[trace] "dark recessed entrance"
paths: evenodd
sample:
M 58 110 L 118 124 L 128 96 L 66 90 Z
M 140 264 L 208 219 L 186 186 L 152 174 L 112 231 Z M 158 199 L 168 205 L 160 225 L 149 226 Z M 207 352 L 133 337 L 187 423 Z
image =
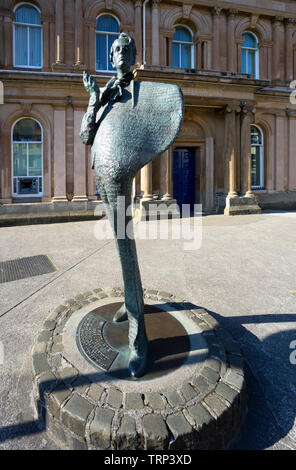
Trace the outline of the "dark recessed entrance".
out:
M 190 204 L 192 210 L 195 202 L 195 192 L 196 170 L 195 152 L 195 148 L 175 148 L 173 155 L 173 185 L 174 189 L 173 194 L 181 210 L 183 204 Z

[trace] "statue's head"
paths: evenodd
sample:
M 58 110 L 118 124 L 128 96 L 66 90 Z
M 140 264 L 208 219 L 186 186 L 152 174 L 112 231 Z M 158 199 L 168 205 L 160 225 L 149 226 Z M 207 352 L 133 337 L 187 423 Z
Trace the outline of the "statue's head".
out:
M 121 69 L 124 72 L 129 71 L 131 66 L 135 63 L 137 51 L 134 39 L 126 33 L 121 33 L 118 37 L 113 43 L 111 47 L 110 54 L 110 61 L 113 67 L 117 69 Z

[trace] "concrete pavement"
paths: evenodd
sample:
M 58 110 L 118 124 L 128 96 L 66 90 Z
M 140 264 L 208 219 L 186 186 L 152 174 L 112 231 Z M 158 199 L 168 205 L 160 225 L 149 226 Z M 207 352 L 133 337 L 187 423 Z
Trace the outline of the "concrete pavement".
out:
M 232 335 L 239 343 L 247 364 L 246 371 L 248 399 L 248 414 L 240 434 L 232 445 L 232 449 L 296 449 L 296 364 L 290 363 L 293 355 L 292 343 L 296 338 L 296 212 L 266 212 L 260 215 L 228 217 L 221 215 L 210 215 L 202 218 L 202 244 L 199 250 L 184 250 L 184 240 L 136 240 L 143 285 L 149 289 L 162 289 L 208 310 Z M 104 220 L 0 228 L 1 261 L 42 254 L 48 255 L 58 270 L 53 273 L 0 284 L 0 341 L 4 352 L 0 369 L 0 449 L 57 449 L 56 445 L 36 424 L 31 401 L 32 378 L 31 373 L 31 349 L 43 323 L 53 309 L 71 297 L 89 289 L 122 285 L 120 265 L 113 240 L 96 240 L 94 231 Z

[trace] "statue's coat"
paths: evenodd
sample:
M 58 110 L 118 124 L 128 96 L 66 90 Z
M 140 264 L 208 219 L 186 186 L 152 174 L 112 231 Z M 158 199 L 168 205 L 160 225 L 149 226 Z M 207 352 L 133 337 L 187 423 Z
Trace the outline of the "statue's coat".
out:
M 164 83 L 148 82 L 136 82 L 132 80 L 128 87 L 123 88 L 123 95 L 119 102 L 110 102 L 98 110 L 96 119 L 97 123 L 97 129 L 92 148 L 92 162 L 97 177 L 105 183 L 135 176 L 139 170 L 155 157 L 163 152 L 173 143 L 177 136 L 181 126 L 184 113 L 184 104 L 182 91 L 178 86 Z

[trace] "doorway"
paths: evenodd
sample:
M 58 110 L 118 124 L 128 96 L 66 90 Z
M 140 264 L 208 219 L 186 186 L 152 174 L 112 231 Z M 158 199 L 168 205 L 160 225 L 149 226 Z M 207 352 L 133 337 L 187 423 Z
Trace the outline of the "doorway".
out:
M 173 153 L 173 195 L 181 210 L 182 204 L 190 204 L 192 210 L 194 207 L 194 203 L 198 202 L 197 191 L 199 194 L 199 179 L 197 179 L 198 169 L 198 162 L 196 158 L 197 149 L 193 147 L 185 148 L 176 148 Z

